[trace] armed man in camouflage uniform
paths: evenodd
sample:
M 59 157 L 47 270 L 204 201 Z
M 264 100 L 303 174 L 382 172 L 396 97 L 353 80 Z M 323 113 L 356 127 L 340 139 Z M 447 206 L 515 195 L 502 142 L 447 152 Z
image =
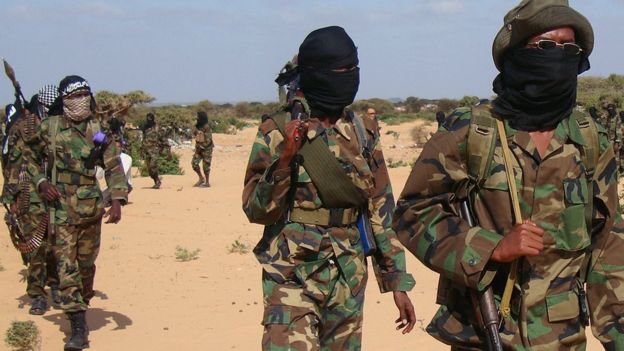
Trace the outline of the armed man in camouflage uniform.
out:
M 157 160 L 162 153 L 163 148 L 169 147 L 164 131 L 157 125 L 154 114 L 150 112 L 146 117 L 146 122 L 142 128 L 143 136 L 141 151 L 147 167 L 149 176 L 153 179 L 154 182 L 153 189 L 159 189 L 161 185 L 161 178 L 159 177 L 159 173 Z
M 33 251 L 22 254 L 28 264 L 27 279 L 27 293 L 31 300 L 30 314 L 43 315 L 47 309 L 47 298 L 45 288 L 46 283 L 50 286 L 52 299 L 55 304 L 60 304 L 59 285 L 56 262 L 47 241 L 47 208 L 38 194 L 27 173 L 28 163 L 34 161 L 34 156 L 27 144 L 34 138 L 36 130 L 40 123 L 42 118 L 46 118 L 49 107 L 58 96 L 58 88 L 53 85 L 46 85 L 32 98 L 28 108 L 20 111 L 21 115 L 11 123 L 6 139 L 3 144 L 4 171 L 6 176 L 3 191 L 3 202 L 9 205 L 13 214 L 17 216 L 22 228 L 25 239 L 33 244 Z
M 249 221 L 265 225 L 264 234 L 254 251 L 263 268 L 264 324 L 263 350 L 360 350 L 365 285 L 367 281 L 367 265 L 358 227 L 354 224 L 359 210 L 370 217 L 378 249 L 373 256 L 373 264 L 382 293 L 392 291 L 400 314 L 397 329 L 404 328 L 404 334 L 413 328 L 415 317 L 413 307 L 406 292 L 412 289 L 415 280 L 406 272 L 404 252 L 390 226 L 394 206 L 392 192 L 379 138 L 379 130 L 375 119 L 363 119 L 370 151 L 363 155 L 355 128 L 354 116 L 343 109 L 353 101 L 359 85 L 358 51 L 350 38 L 341 27 L 328 27 L 311 32 L 299 48 L 299 68 L 302 94 L 309 105 L 311 118 L 304 121 L 296 118 L 287 122 L 284 114 L 273 115 L 262 123 L 252 150 L 245 178 L 243 207 Z M 312 160 L 306 157 L 302 166 L 297 154 L 316 141 L 331 155 L 333 162 L 339 162 L 349 184 L 363 200 L 364 209 L 351 205 L 329 208 L 328 201 L 312 172 Z M 322 95 L 327 91 L 333 91 L 331 95 Z
M 434 337 L 458 350 L 483 350 L 485 341 L 470 291 L 484 291 L 490 285 L 498 302 L 510 301 L 509 310 L 501 308 L 502 313 L 509 313 L 500 329 L 500 336 L 505 350 L 584 350 L 586 344 L 585 327 L 590 317 L 593 333 L 608 350 L 624 350 L 624 232 L 618 206 L 615 157 L 604 130 L 583 113 L 575 112 L 577 75 L 588 69 L 594 39 L 591 24 L 563 0 L 525 0 L 505 17 L 505 24 L 494 40 L 493 53 L 495 63 L 500 73 L 493 84 L 498 98 L 489 106 L 459 109 L 449 130 L 438 132 L 426 145 L 415 165 L 399 200 L 393 224 L 401 242 L 427 266 L 441 275 L 437 302 L 442 305 L 426 330 Z M 510 146 L 511 178 L 518 187 L 519 209 L 524 222 L 514 223 L 510 187 L 507 179 L 501 139 Z M 496 117 L 503 121 L 508 138 L 496 138 L 491 156 L 486 155 L 490 145 L 475 154 L 472 141 L 496 132 Z M 471 228 L 459 208 L 459 200 L 468 198 L 477 224 Z M 510 285 L 510 300 L 501 298 L 514 260 L 517 264 L 515 284 Z M 486 166 L 482 174 L 476 166 Z
M 606 112 L 603 118 L 606 124 L 604 125 L 607 130 L 608 138 L 609 142 L 613 145 L 615 157 L 616 157 L 616 163 L 620 170 L 621 166 L 620 154 L 622 146 L 622 123 L 619 117 L 614 104 L 611 103 L 607 105 Z
M 199 179 L 195 186 L 202 187 L 210 187 L 209 177 L 210 173 L 212 154 L 214 146 L 211 129 L 208 120 L 207 114 L 203 111 L 199 111 L 197 114 L 197 120 L 195 134 L 195 152 L 192 159 L 192 168 L 198 175 Z M 203 176 L 199 164 L 203 162 L 202 168 L 204 173 Z
M 94 295 L 93 285 L 96 268 L 95 261 L 99 251 L 102 216 L 108 216 L 106 223 L 117 223 L 121 218 L 121 205 L 127 202 L 127 185 L 119 158 L 120 152 L 110 135 L 106 135 L 93 115 L 95 102 L 87 81 L 78 76 L 67 76 L 59 84 L 59 97 L 50 110 L 51 117 L 42 121 L 32 145 L 36 162 L 29 169 L 33 183 L 51 207 L 50 216 L 54 255 L 58 262 L 61 294 L 61 305 L 71 322 L 71 335 L 64 350 L 81 350 L 89 346 L 85 314 L 90 300 Z M 95 165 L 105 169 L 106 180 L 111 196 L 111 206 L 106 215 L 99 186 L 95 176 Z M 53 159 L 49 165 L 49 176 L 40 165 L 45 156 Z

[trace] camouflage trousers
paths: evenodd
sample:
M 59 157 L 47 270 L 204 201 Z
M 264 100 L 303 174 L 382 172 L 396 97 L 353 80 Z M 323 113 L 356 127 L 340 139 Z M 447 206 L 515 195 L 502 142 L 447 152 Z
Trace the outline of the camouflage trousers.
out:
M 267 274 L 263 274 L 263 289 L 265 310 L 263 319 L 264 331 L 262 343 L 262 350 L 280 351 L 285 350 L 299 351 L 360 350 L 363 315 L 364 293 L 365 289 L 361 289 L 354 297 L 344 277 L 332 259 L 324 261 L 314 273 L 310 274 L 302 284 L 292 282 L 278 283 L 271 279 Z
M 45 289 L 46 284 L 51 287 L 57 287 L 59 283 L 56 264 L 50 245 L 44 240 L 38 249 L 30 253 L 25 255 L 25 261 L 28 262 L 27 275 L 27 286 L 26 291 L 29 297 L 33 298 L 41 296 L 46 296 Z M 27 214 L 20 216 L 24 233 L 27 238 L 32 237 L 46 215 L 45 208 L 37 204 L 31 204 Z
M 203 161 L 202 169 L 205 176 L 209 176 L 210 172 L 213 148 L 201 149 L 196 147 L 195 152 L 193 156 L 191 164 L 192 168 L 195 172 L 199 173 L 200 169 L 199 165 Z
M 159 157 L 159 153 L 157 152 L 147 152 L 144 159 L 145 161 L 149 176 L 153 179 L 158 179 L 159 174 L 157 161 Z
M 99 253 L 101 230 L 101 220 L 89 224 L 77 225 L 57 225 L 53 248 L 54 256 L 58 263 L 59 285 L 61 300 L 61 308 L 67 312 L 86 311 L 90 299 L 94 296 L 93 286 L 96 269 L 95 261 Z

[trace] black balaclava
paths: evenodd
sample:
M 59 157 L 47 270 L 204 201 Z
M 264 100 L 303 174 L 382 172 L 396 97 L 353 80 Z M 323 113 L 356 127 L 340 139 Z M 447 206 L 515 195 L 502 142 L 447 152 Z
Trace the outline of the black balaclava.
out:
M 155 115 L 151 112 L 146 115 L 146 122 L 143 127 L 143 131 L 145 131 L 155 126 L 156 124 L 155 119 Z
M 439 110 L 436 114 L 436 120 L 439 125 L 442 125 L 445 121 L 446 118 L 444 112 L 440 111 Z
M 607 111 L 609 115 L 610 118 L 616 117 L 617 115 L 617 113 L 616 108 L 614 104 L 609 104 L 607 107 Z
M 619 115 L 622 122 L 623 124 L 624 122 L 624 111 L 620 111 Z
M 197 111 L 197 117 L 196 128 L 199 129 L 203 127 L 207 124 L 208 124 L 208 118 L 207 113 L 203 111 L 199 111 L 198 113 Z
M 572 55 L 560 49 L 544 50 L 532 48 L 517 47 L 509 50 L 505 53 L 502 70 L 493 83 L 493 90 L 499 95 L 493 103 L 493 111 L 508 122 L 512 128 L 528 132 L 550 130 L 556 127 L 558 123 L 569 116 L 576 104 L 577 82 L 577 76 L 589 68 L 589 61 L 581 55 Z
M 114 134 L 121 135 L 122 133 L 122 129 L 123 125 L 122 121 L 115 116 L 112 116 L 109 120 L 109 125 L 110 131 Z
M 593 119 L 594 121 L 598 121 L 600 119 L 598 115 L 597 110 L 596 108 L 592 106 L 593 107 L 589 107 L 588 112 Z
M 343 28 L 336 26 L 332 26 L 313 31 L 305 39 L 300 46 L 298 56 L 298 69 L 300 73 L 300 86 L 310 107 L 312 116 L 328 115 L 333 116 L 342 114 L 344 108 L 353 102 L 359 86 L 359 74 L 357 48 Z M 335 69 L 349 68 L 344 72 L 334 72 Z

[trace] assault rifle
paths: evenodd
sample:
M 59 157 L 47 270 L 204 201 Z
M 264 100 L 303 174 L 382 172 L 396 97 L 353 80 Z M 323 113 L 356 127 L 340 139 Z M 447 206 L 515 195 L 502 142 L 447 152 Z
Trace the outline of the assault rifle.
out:
M 486 338 L 487 349 L 490 351 L 503 351 L 502 343 L 500 338 L 499 329 L 499 316 L 491 285 L 490 287 L 481 292 L 477 291 L 471 291 L 473 298 L 473 303 L 477 301 L 478 307 L 475 312 L 477 319 L 483 328 Z M 460 204 L 461 217 L 467 222 L 470 227 L 476 226 L 475 220 L 468 200 L 464 199 Z

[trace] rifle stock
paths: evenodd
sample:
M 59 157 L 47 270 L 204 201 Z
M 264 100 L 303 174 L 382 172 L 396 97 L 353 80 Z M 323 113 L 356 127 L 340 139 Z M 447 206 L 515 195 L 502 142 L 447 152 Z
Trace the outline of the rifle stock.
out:
M 484 290 L 480 292 L 475 290 L 471 291 L 473 303 L 475 299 L 479 306 L 478 310 L 475 311 L 477 318 L 482 325 L 483 330 L 486 336 L 486 342 L 489 351 L 503 351 L 502 343 L 500 338 L 499 329 L 499 316 L 491 285 Z M 475 220 L 468 200 L 465 199 L 460 202 L 460 210 L 462 218 L 467 222 L 470 227 L 476 226 Z

